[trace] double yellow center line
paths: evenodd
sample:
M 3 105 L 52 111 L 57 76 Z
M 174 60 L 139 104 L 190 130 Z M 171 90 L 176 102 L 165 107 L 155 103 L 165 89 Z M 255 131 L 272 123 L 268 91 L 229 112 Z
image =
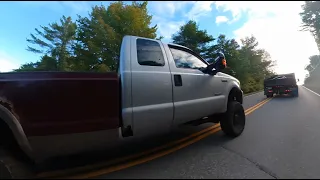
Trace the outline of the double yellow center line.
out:
M 219 123 L 193 134 L 179 140 L 175 141 L 169 143 L 140 153 L 106 162 L 74 168 L 66 170 L 61 170 L 50 172 L 44 172 L 37 175 L 38 178 L 43 178 L 54 177 L 70 179 L 80 179 L 91 178 L 103 175 L 124 169 L 147 162 L 166 155 L 176 151 L 192 144 L 208 136 L 221 130 Z M 248 115 L 265 104 L 273 98 L 268 98 L 249 108 L 245 110 L 245 115 Z M 91 171 L 92 172 L 81 173 L 77 172 Z M 77 174 L 69 176 L 65 174 Z M 112 165 L 113 164 L 119 164 L 117 165 Z

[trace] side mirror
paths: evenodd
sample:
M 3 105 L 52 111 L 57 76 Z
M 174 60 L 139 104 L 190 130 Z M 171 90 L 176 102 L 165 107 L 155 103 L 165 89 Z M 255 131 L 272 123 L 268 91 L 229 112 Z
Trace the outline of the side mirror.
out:
M 218 72 L 215 68 L 215 63 L 211 63 L 213 64 L 209 64 L 206 68 L 203 69 L 203 73 L 209 74 L 210 75 L 214 75 Z
M 211 74 L 209 75 L 214 75 L 218 72 L 219 72 L 224 69 L 225 69 L 227 65 L 226 61 L 225 56 L 222 52 L 217 52 L 217 57 L 214 62 L 207 66 L 208 67 L 204 69 L 204 73 Z
M 217 54 L 218 58 L 217 56 L 215 63 L 217 65 L 214 67 L 220 71 L 226 68 L 227 64 L 226 61 L 225 56 L 222 52 L 218 52 Z

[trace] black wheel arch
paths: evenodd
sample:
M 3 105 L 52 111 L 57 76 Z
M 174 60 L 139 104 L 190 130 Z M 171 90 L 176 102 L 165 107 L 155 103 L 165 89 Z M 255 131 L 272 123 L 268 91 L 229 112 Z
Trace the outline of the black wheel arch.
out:
M 228 97 L 228 102 L 234 101 L 234 100 L 240 103 L 241 104 L 243 104 L 243 94 L 242 90 L 236 87 L 233 87 L 230 91 Z
M 28 140 L 26 136 L 20 123 L 10 110 L 2 104 L 0 104 L 0 121 L 1 121 L 0 125 L 5 125 L 7 126 L 2 128 L 6 128 L 7 132 L 13 133 L 9 135 L 12 135 L 20 149 L 30 160 L 34 160 L 33 152 Z

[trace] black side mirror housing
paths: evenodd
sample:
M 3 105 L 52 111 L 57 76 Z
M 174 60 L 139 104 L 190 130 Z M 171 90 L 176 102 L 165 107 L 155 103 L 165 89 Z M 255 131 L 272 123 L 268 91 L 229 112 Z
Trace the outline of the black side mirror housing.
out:
M 215 70 L 215 63 L 211 63 L 213 64 L 209 64 L 203 71 L 205 73 L 211 75 L 216 75 L 217 71 L 218 72 L 216 68 Z
M 215 61 L 207 66 L 208 67 L 204 69 L 204 73 L 211 74 L 209 75 L 214 75 L 218 72 L 219 72 L 224 69 L 226 68 L 226 62 L 225 55 L 221 52 L 217 52 L 217 56 L 218 56 Z

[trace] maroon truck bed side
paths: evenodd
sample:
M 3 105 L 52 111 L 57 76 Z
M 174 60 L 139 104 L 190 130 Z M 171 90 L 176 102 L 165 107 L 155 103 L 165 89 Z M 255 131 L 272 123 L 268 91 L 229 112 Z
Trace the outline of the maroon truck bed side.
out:
M 25 132 L 26 136 L 44 136 L 58 134 L 80 133 L 118 128 L 120 120 L 119 113 L 120 115 L 120 87 L 117 73 L 97 73 L 75 72 L 20 72 L 18 73 L 0 73 L 0 103 L 9 109 L 16 117 L 20 122 Z

